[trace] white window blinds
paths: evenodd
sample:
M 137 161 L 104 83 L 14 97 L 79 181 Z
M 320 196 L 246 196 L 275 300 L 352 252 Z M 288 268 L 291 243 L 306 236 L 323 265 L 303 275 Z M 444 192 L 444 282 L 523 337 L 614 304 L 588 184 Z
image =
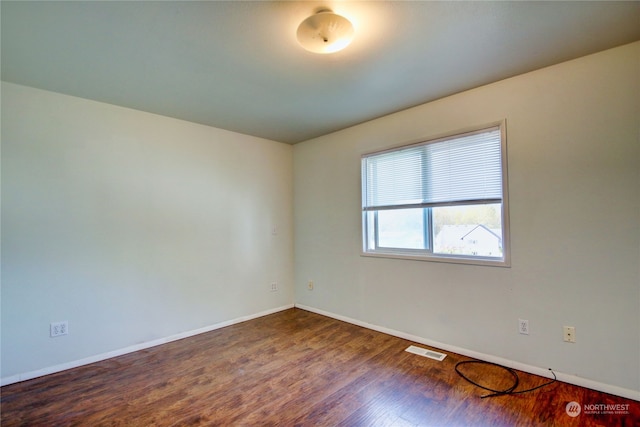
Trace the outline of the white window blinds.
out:
M 502 177 L 501 136 L 499 127 L 493 127 L 481 131 L 405 147 L 398 149 L 363 156 L 363 210 L 367 211 L 405 207 L 431 207 L 455 204 L 494 203 L 502 201 Z

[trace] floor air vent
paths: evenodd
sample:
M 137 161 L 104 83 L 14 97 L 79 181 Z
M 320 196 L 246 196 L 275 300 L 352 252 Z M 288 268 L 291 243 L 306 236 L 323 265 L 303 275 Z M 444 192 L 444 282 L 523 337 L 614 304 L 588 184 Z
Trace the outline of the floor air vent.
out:
M 415 354 L 430 358 L 435 360 L 442 361 L 446 356 L 446 354 L 440 353 L 432 350 L 424 349 L 416 346 L 410 345 L 405 351 Z

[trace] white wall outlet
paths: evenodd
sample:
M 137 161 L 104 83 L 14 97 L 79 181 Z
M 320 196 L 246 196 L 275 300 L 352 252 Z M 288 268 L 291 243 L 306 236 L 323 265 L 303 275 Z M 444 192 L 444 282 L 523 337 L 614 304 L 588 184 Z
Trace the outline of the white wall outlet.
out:
M 575 343 L 576 341 L 575 331 L 575 327 L 571 326 L 564 326 L 563 328 L 564 338 L 564 342 Z
M 50 325 L 50 337 L 55 337 L 69 334 L 68 329 L 68 321 L 62 321 L 60 322 L 52 322 Z
M 277 282 L 271 282 L 270 286 L 270 290 L 271 292 L 275 292 L 278 291 L 278 286 Z
M 518 329 L 520 334 L 529 335 L 529 324 L 528 320 L 522 319 L 518 319 Z
M 309 290 L 313 290 L 314 288 L 314 282 L 313 280 L 309 280 L 307 284 L 308 291 Z

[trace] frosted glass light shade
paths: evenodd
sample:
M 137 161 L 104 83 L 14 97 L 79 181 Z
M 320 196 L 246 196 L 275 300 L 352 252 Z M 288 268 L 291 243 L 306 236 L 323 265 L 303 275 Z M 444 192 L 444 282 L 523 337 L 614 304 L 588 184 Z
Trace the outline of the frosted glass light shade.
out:
M 329 11 L 321 11 L 305 19 L 299 26 L 297 32 L 297 37 L 298 41 L 302 47 L 311 52 L 323 54 L 332 53 L 341 50 L 351 43 L 354 35 L 354 30 L 353 26 L 349 20 L 342 16 Z

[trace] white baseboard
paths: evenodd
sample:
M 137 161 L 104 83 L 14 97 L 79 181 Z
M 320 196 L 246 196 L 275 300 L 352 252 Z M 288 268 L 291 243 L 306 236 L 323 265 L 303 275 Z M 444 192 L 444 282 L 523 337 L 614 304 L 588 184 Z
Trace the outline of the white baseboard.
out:
M 0 386 L 3 386 L 39 377 L 86 365 L 130 353 L 153 347 L 218 329 L 257 318 L 292 308 L 294 304 L 290 304 L 284 306 L 237 318 L 201 328 L 185 332 L 143 343 L 108 352 L 69 362 L 37 370 L 11 376 L 0 379 Z
M 552 378 L 549 369 L 534 366 L 506 359 L 496 356 L 482 353 L 446 344 L 387 328 L 354 319 L 315 308 L 295 303 L 295 307 L 376 331 L 447 351 L 476 359 L 490 362 L 540 376 Z M 640 391 L 628 389 L 595 381 L 569 374 L 558 372 L 554 370 L 558 380 L 567 383 L 603 392 L 638 401 L 640 401 Z

